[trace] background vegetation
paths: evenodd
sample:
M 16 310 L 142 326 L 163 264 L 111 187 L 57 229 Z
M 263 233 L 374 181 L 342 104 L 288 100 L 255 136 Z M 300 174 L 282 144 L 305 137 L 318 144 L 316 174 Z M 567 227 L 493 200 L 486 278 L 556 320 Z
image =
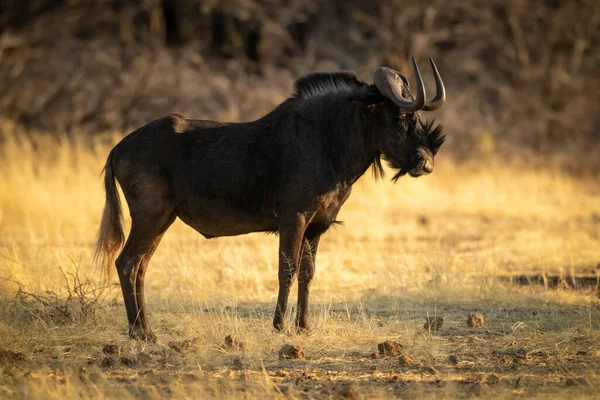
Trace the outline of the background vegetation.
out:
M 290 1 L 266 0 L 201 1 L 193 0 L 4 0 L 0 16 L 0 86 L 3 94 L 0 106 L 0 115 L 27 129 L 73 135 L 110 131 L 127 132 L 154 118 L 176 111 L 198 117 L 225 120 L 250 120 L 261 116 L 289 95 L 295 78 L 312 71 L 352 70 L 369 82 L 375 67 L 385 65 L 409 73 L 408 62 L 413 55 L 423 64 L 430 55 L 436 59 L 447 85 L 450 102 L 439 114 L 450 132 L 449 145 L 460 158 L 493 152 L 530 159 L 534 155 L 560 154 L 569 168 L 598 169 L 600 91 L 596 90 L 600 67 L 600 8 L 595 0 L 491 0 L 483 3 L 477 0 L 329 1 L 308 0 Z

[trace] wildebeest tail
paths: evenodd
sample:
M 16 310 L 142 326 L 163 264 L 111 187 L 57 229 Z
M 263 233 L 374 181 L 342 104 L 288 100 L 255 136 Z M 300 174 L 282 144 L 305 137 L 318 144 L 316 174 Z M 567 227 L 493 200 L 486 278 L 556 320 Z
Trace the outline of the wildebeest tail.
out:
M 102 267 L 106 278 L 110 278 L 116 254 L 123 244 L 125 239 L 122 224 L 122 213 L 119 195 L 113 170 L 112 161 L 113 152 L 111 152 L 108 157 L 104 170 L 105 176 L 105 184 L 106 200 L 94 253 L 94 262 L 98 267 Z

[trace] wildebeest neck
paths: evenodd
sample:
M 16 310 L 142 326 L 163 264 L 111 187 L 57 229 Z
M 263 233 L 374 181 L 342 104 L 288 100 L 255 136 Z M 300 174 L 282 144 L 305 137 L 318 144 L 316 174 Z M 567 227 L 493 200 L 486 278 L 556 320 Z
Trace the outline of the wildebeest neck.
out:
M 315 162 L 320 163 L 328 178 L 349 186 L 363 175 L 373 162 L 377 155 L 369 133 L 371 122 L 368 112 L 355 106 L 344 96 L 325 96 L 321 98 L 304 101 L 298 107 L 295 122 L 295 128 L 299 137 L 305 137 L 317 158 Z

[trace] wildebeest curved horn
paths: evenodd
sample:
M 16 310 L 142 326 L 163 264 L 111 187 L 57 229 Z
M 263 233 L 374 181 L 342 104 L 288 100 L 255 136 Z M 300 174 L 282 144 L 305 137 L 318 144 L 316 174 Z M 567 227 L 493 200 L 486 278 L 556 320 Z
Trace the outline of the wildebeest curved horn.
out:
M 429 58 L 432 69 L 434 74 L 436 85 L 436 95 L 431 101 L 427 102 L 423 108 L 423 110 L 428 111 L 433 111 L 440 108 L 445 102 L 446 98 L 446 94 L 444 85 L 442 79 L 436 66 L 432 58 Z
M 426 94 L 424 84 L 416 62 L 413 56 L 412 60 L 417 82 L 416 92 L 416 99 L 413 101 L 406 101 L 402 95 L 402 88 L 406 79 L 402 80 L 402 75 L 392 69 L 384 67 L 378 67 L 374 74 L 374 82 L 379 91 L 385 96 L 391 100 L 400 108 L 406 111 L 412 112 L 420 110 L 425 105 L 426 99 Z

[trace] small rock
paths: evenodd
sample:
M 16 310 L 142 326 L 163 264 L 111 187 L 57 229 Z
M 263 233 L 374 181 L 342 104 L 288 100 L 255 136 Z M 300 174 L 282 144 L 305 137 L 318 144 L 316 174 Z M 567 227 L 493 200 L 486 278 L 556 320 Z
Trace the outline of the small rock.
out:
M 305 357 L 304 352 L 300 346 L 288 344 L 285 344 L 279 351 L 279 358 L 282 359 L 304 359 Z
M 378 344 L 378 350 L 380 355 L 386 356 L 397 355 L 401 354 L 403 349 L 403 345 L 397 342 L 393 341 L 385 341 L 385 342 Z
M 346 385 L 340 392 L 341 396 L 348 399 L 355 399 L 357 396 L 357 392 L 354 386 L 350 385 Z
M 240 368 L 244 367 L 245 363 L 245 361 L 243 358 L 239 357 L 235 357 L 233 360 L 233 365 L 236 367 Z
M 21 353 L 19 352 L 15 352 L 10 350 L 0 349 L 0 366 L 7 366 L 11 365 L 17 361 L 25 360 L 25 356 Z
M 121 364 L 125 366 L 129 366 L 130 367 L 136 365 L 137 361 L 135 357 L 129 356 L 122 356 L 120 359 Z
M 495 374 L 492 374 L 487 377 L 486 382 L 488 384 L 495 384 L 499 382 L 500 381 L 500 377 L 499 376 Z
M 522 358 L 517 357 L 513 358 L 511 366 L 514 370 L 515 369 L 520 365 L 522 365 L 526 364 L 526 362 L 523 358 Z
M 186 340 L 184 341 L 173 341 L 168 343 L 168 347 L 172 349 L 173 352 L 178 353 L 183 353 L 183 351 L 188 350 L 190 347 L 190 342 Z
M 245 349 L 245 343 L 241 341 L 240 341 L 235 337 L 231 335 L 229 335 L 225 337 L 224 344 L 224 348 L 230 350 L 240 351 Z
M 401 355 L 399 358 L 399 365 L 404 366 L 410 365 L 413 364 L 413 361 L 411 357 L 405 355 Z
M 182 375 L 181 374 L 180 380 L 181 378 L 181 383 L 185 384 L 189 384 L 197 382 L 200 378 L 196 375 L 192 373 L 187 373 Z
M 281 393 L 285 395 L 286 394 L 289 392 L 289 386 L 285 385 L 280 385 L 278 388 Z
M 149 354 L 145 353 L 141 352 L 143 353 L 138 353 L 136 356 L 136 361 L 137 363 L 144 364 L 152 362 L 152 358 Z
M 483 327 L 484 325 L 484 318 L 482 314 L 477 312 L 475 313 L 469 313 L 467 321 L 467 326 L 470 327 Z
M 431 221 L 430 220 L 427 216 L 423 215 L 422 215 L 417 218 L 419 224 L 425 227 L 427 227 L 431 225 Z
M 458 360 L 457 356 L 453 355 L 449 355 L 447 360 L 451 363 L 455 365 L 458 364 Z
M 439 373 L 439 371 L 434 367 L 432 366 L 428 366 L 423 368 L 423 373 L 431 374 L 434 375 L 438 375 Z
M 470 393 L 475 396 L 480 396 L 482 391 L 481 385 L 478 383 L 474 383 L 469 390 Z
M 427 330 L 437 331 L 442 328 L 443 322 L 443 317 L 439 316 L 434 316 L 436 317 L 427 317 L 424 327 Z
M 111 357 L 106 357 L 102 360 L 101 365 L 104 368 L 112 368 L 116 366 L 116 364 L 115 360 Z
M 295 380 L 295 384 L 298 385 L 300 385 L 304 383 L 309 379 L 311 379 L 311 377 L 304 372 Z
M 85 367 L 84 366 L 80 366 L 78 369 L 78 374 L 80 378 L 84 377 L 89 374 L 89 370 Z
M 514 353 L 517 357 L 523 359 L 527 359 L 529 358 L 529 354 L 528 353 L 525 349 L 521 348 L 517 349 L 516 349 Z
M 577 383 L 575 379 L 571 378 L 567 378 L 566 383 L 565 381 L 566 386 L 575 386 Z
M 102 351 L 105 354 L 120 354 L 121 352 L 121 350 L 119 346 L 115 344 L 107 344 L 103 346 Z

